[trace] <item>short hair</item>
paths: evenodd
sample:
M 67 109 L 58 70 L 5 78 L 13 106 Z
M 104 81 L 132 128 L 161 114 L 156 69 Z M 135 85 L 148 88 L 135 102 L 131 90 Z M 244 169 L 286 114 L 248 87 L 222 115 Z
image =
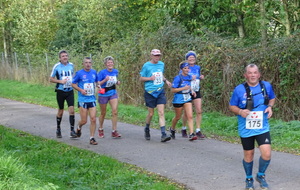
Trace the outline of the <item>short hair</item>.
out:
M 64 53 L 68 54 L 66 50 L 63 50 L 59 51 L 59 59 L 61 55 L 63 53 Z
M 85 57 L 83 60 L 83 62 L 87 59 L 92 61 L 92 58 L 90 57 Z
M 248 68 L 250 68 L 257 67 L 259 73 L 260 71 L 258 67 L 256 64 L 250 64 L 246 66 L 245 69 L 245 73 L 246 73 Z
M 104 58 L 104 64 L 106 64 L 109 60 L 110 62 L 110 60 L 114 62 L 114 58 L 112 56 L 108 56 Z

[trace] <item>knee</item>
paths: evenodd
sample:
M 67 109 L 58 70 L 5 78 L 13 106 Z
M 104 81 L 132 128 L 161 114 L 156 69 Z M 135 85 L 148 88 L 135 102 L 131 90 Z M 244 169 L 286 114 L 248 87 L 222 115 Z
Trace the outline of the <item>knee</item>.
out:
M 80 122 L 81 125 L 85 125 L 87 122 L 87 120 L 86 119 L 82 119 Z
M 91 123 L 96 123 L 96 117 L 91 117 L 91 119 L 90 117 Z
M 270 160 L 271 158 L 271 152 L 267 152 L 269 153 L 263 153 L 261 156 L 263 160 Z
M 202 113 L 202 109 L 200 109 L 196 111 L 197 116 L 198 115 L 201 115 Z
M 112 116 L 117 116 L 118 115 L 118 111 L 116 110 L 112 110 Z

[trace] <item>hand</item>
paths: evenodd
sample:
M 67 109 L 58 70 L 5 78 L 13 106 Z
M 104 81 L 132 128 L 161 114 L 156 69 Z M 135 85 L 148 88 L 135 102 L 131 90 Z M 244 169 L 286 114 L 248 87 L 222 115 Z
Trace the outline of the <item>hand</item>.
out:
M 121 82 L 119 81 L 118 80 L 116 84 L 119 85 L 120 85 Z
M 183 90 L 187 90 L 191 89 L 191 86 L 187 85 L 183 87 L 182 86 Z
M 172 87 L 172 83 L 167 80 L 166 79 L 166 83 L 170 89 Z
M 204 79 L 204 75 L 200 75 L 200 78 L 201 80 Z
M 150 77 L 149 76 L 149 80 L 154 81 L 156 77 L 153 75 Z
M 271 118 L 272 114 L 273 114 L 272 107 L 268 107 L 266 108 L 264 113 L 268 113 L 268 118 Z
M 82 89 L 80 89 L 81 94 L 86 95 L 87 94 L 86 90 Z
M 192 80 L 195 80 L 196 79 L 196 75 L 192 75 Z
M 250 114 L 250 110 L 246 109 L 240 109 L 239 114 L 240 115 L 244 118 L 245 118 Z
M 197 96 L 196 92 L 195 91 L 191 91 L 193 92 L 191 93 L 194 98 Z
M 67 79 L 63 79 L 65 80 L 61 80 L 61 84 L 66 84 L 67 83 Z

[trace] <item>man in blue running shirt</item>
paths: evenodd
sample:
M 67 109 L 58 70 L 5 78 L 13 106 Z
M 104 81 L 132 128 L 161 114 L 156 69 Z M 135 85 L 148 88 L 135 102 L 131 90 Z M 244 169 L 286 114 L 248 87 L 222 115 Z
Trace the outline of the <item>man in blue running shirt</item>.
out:
M 92 61 L 90 57 L 85 57 L 83 61 L 83 69 L 76 72 L 76 74 L 73 79 L 72 84 L 73 88 L 77 90 L 78 92 L 78 105 L 80 113 L 81 120 L 78 122 L 78 126 L 76 130 L 77 136 L 77 137 L 81 137 L 81 132 L 82 126 L 86 124 L 87 123 L 88 115 L 90 116 L 90 144 L 92 145 L 96 145 L 98 144 L 95 139 L 94 137 L 96 126 L 96 104 L 95 89 L 95 85 L 97 81 L 97 74 L 96 70 L 92 69 Z
M 164 62 L 160 61 L 161 53 L 159 49 L 153 49 L 151 52 L 151 60 L 145 63 L 142 68 L 140 72 L 140 81 L 144 83 L 144 87 L 145 91 L 144 96 L 146 104 L 148 108 L 148 114 L 146 118 L 146 125 L 144 130 L 145 134 L 145 139 L 150 141 L 150 123 L 152 119 L 154 112 L 154 108 L 157 107 L 159 118 L 159 122 L 162 135 L 161 138 L 161 142 L 165 142 L 170 140 L 172 138 L 169 136 L 167 136 L 165 126 L 165 119 L 164 110 L 166 102 L 167 102 L 164 89 L 164 82 L 171 88 L 171 83 L 163 76 L 164 70 Z
M 71 127 L 70 137 L 74 138 L 78 137 L 77 136 L 74 130 L 75 117 L 74 114 L 74 94 L 72 86 L 72 77 L 74 72 L 74 68 L 73 63 L 69 62 L 68 59 L 68 55 L 67 51 L 63 50 L 59 52 L 59 56 L 60 62 L 56 63 L 53 68 L 50 77 L 50 82 L 55 83 L 56 83 L 56 90 L 55 88 L 57 102 L 58 104 L 58 111 L 56 116 L 57 126 L 56 134 L 57 138 L 61 138 L 62 137 L 61 132 L 61 128 L 60 126 L 62 118 L 64 111 L 64 103 L 66 100 L 68 107 L 69 115 L 70 129 Z
M 261 189 L 268 189 L 268 185 L 265 178 L 265 172 L 271 160 L 271 142 L 268 119 L 272 116 L 272 108 L 275 102 L 275 96 L 271 83 L 264 81 L 260 81 L 260 72 L 258 68 L 255 64 L 250 64 L 245 69 L 244 77 L 246 78 L 246 82 L 237 86 L 234 90 L 233 94 L 231 98 L 229 108 L 233 113 L 237 115 L 238 121 L 238 130 L 244 152 L 243 166 L 246 174 L 246 189 L 250 190 L 254 189 L 252 172 L 253 164 L 255 141 L 257 142 L 261 155 L 259 159 L 259 165 L 258 172 L 256 176 L 256 179 L 260 184 Z

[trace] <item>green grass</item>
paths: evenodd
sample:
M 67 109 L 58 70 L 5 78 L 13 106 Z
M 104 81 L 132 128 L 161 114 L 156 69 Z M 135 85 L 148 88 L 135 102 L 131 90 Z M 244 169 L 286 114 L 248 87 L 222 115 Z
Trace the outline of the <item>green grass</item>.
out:
M 0 80 L 0 97 L 12 99 L 20 101 L 42 105 L 54 108 L 57 108 L 57 106 L 54 89 L 54 84 L 49 86 L 45 86 L 37 84 L 32 84 L 9 80 Z M 270 119 L 272 143 L 273 150 L 285 152 L 300 155 L 300 121 L 295 121 L 285 122 L 280 120 Z M 233 143 L 240 143 L 237 131 L 237 121 L 236 117 L 229 117 L 217 112 L 210 113 L 204 113 L 201 128 L 207 137 L 230 142 Z M 118 120 L 124 122 L 132 124 L 141 125 L 145 125 L 145 119 L 147 114 L 147 110 L 145 106 L 126 105 L 120 103 L 119 106 Z M 166 109 L 165 118 L 166 116 L 166 126 L 170 126 L 172 118 L 174 117 L 174 111 L 170 109 Z M 151 127 L 155 128 L 159 128 L 157 111 L 155 113 L 152 120 Z M 179 121 L 177 125 L 177 131 L 180 131 L 181 125 L 181 121 Z M 107 118 L 108 120 L 110 117 L 110 108 L 108 105 Z M 75 92 L 75 99 L 77 95 Z M 99 108 L 98 110 L 98 116 L 99 114 Z M 78 109 L 76 109 L 77 113 Z
M 101 189 L 167 189 L 171 190 L 180 189 L 184 189 L 184 187 L 167 180 L 157 175 L 148 173 L 144 170 L 128 164 L 122 163 L 110 157 L 100 155 L 90 151 L 77 148 L 59 142 L 38 137 L 21 131 L 0 126 L 0 189 L 76 189 L 80 190 Z

